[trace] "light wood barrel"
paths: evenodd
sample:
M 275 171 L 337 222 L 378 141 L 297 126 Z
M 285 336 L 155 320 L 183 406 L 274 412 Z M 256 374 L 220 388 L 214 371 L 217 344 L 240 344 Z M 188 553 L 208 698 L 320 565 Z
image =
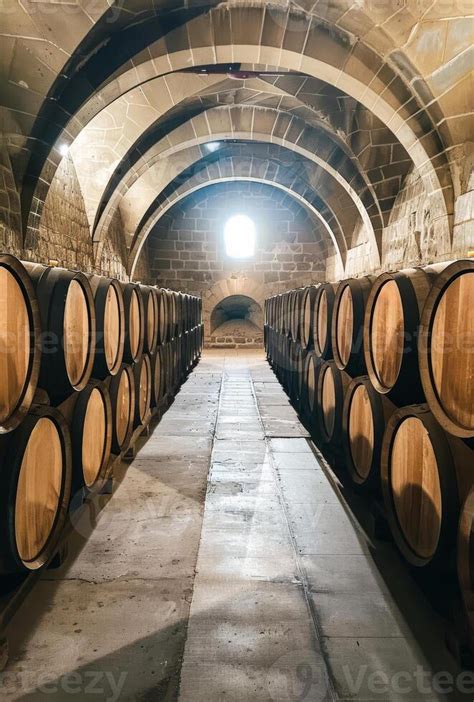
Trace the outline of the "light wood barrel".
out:
M 313 321 L 314 307 L 318 286 L 309 286 L 303 289 L 301 300 L 301 311 L 300 334 L 301 345 L 304 349 L 309 350 L 312 348 L 313 334 Z
M 53 408 L 42 406 L 32 406 L 30 412 L 16 430 L 0 438 L 0 572 L 7 573 L 36 570 L 48 562 L 55 552 L 65 523 L 71 492 L 71 450 L 69 429 L 60 412 Z
M 318 374 L 317 385 L 317 425 L 319 434 L 323 443 L 330 445 L 335 447 L 340 441 L 342 433 L 342 417 L 345 393 L 351 379 L 345 372 L 338 369 L 333 361 L 326 361 L 321 364 Z
M 81 273 L 58 268 L 49 268 L 38 264 L 24 263 L 26 268 L 35 287 L 39 305 L 43 338 L 39 386 L 45 389 L 54 403 L 60 402 L 73 392 L 82 390 L 87 384 L 91 375 L 95 356 L 95 346 L 96 328 L 94 299 L 90 284 L 86 276 Z
M 0 254 L 0 429 L 0 434 L 12 431 L 21 423 L 30 408 L 37 386 L 40 368 L 41 350 L 41 326 L 39 308 L 34 287 L 26 270 L 19 260 L 7 254 Z
M 162 288 L 160 298 L 160 335 L 161 343 L 167 343 L 172 337 L 172 323 L 171 319 L 172 309 L 172 304 L 170 300 L 170 291 Z
M 135 408 L 135 380 L 132 366 L 128 365 L 123 365 L 118 374 L 112 378 L 109 385 L 109 389 L 112 412 L 112 444 L 111 449 L 114 454 L 120 454 L 128 445 L 133 431 Z
M 383 494 L 390 525 L 395 540 L 404 557 L 413 565 L 421 567 L 430 564 L 446 569 L 450 562 L 456 543 L 460 505 L 472 483 L 473 452 L 461 441 L 448 436 L 438 423 L 426 404 L 403 407 L 395 412 L 388 421 L 383 441 L 381 465 Z
M 138 426 L 146 421 L 150 410 L 152 390 L 152 372 L 150 358 L 147 354 L 143 354 L 142 358 L 134 366 L 135 392 L 135 426 Z
M 89 492 L 97 492 L 102 488 L 105 481 L 111 452 L 112 428 L 112 411 L 109 391 L 102 381 L 94 380 L 78 395 L 74 409 L 71 428 L 73 464 L 73 488 L 75 492 L 84 488 Z
M 159 296 L 156 289 L 150 286 L 140 285 L 140 290 L 142 295 L 144 308 L 145 329 L 144 348 L 150 354 L 154 353 L 158 343 L 159 337 Z
M 331 331 L 332 318 L 335 295 L 335 286 L 329 283 L 324 283 L 318 287 L 314 303 L 312 324 L 313 336 L 312 340 L 314 349 L 317 355 L 325 359 L 332 359 L 332 354 Z
M 361 376 L 353 379 L 346 391 L 343 410 L 343 444 L 346 460 L 346 464 L 354 485 L 362 490 L 371 491 L 378 491 L 381 486 L 380 477 L 380 463 L 383 438 L 387 422 L 397 407 L 374 389 L 368 376 Z
M 332 347 L 335 363 L 340 370 L 344 370 L 352 376 L 361 375 L 366 371 L 364 352 L 364 338 L 363 333 L 366 302 L 374 279 L 367 276 L 361 278 L 344 280 L 338 285 L 334 302 L 331 331 Z
M 95 275 L 91 275 L 89 280 L 94 296 L 96 323 L 96 346 L 93 373 L 94 378 L 104 379 L 109 375 L 115 375 L 121 367 L 124 349 L 125 329 L 125 317 L 122 287 L 117 280 Z
M 458 537 L 458 568 L 459 582 L 464 604 L 469 642 L 473 654 L 474 652 L 474 487 L 472 487 L 464 503 L 461 513 Z
M 474 262 L 470 260 L 461 260 L 448 265 L 438 276 L 426 300 L 421 319 L 419 345 L 419 364 L 423 388 L 430 408 L 444 429 L 454 435 L 465 438 L 474 437 Z
M 367 370 L 372 383 L 379 392 L 388 396 L 393 402 L 400 405 L 424 400 L 418 364 L 418 334 L 421 311 L 436 275 L 432 268 L 419 268 L 381 274 L 374 282 L 367 301 L 364 325 L 364 351 Z
M 146 320 L 144 303 L 139 284 L 128 283 L 122 285 L 124 299 L 125 317 L 125 335 L 124 354 L 123 358 L 126 363 L 138 362 L 143 352 L 145 338 Z

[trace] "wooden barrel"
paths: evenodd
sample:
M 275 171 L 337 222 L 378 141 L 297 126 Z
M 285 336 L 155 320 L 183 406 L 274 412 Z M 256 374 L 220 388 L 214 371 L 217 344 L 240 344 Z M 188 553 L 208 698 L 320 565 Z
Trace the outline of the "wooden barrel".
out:
M 152 380 L 152 397 L 151 402 L 154 407 L 158 406 L 163 396 L 164 385 L 163 383 L 162 354 L 160 354 L 160 349 L 157 349 L 155 353 L 151 358 Z
M 387 422 L 397 407 L 374 389 L 368 376 L 361 376 L 353 379 L 346 391 L 343 409 L 343 446 L 345 454 L 347 468 L 355 486 L 365 491 L 380 490 L 380 463 L 383 438 Z
M 24 263 L 26 268 L 35 287 L 40 312 L 42 332 L 42 350 L 39 386 L 47 391 L 53 403 L 60 402 L 73 392 L 82 390 L 87 384 L 91 375 L 95 356 L 95 337 L 96 331 L 94 298 L 88 279 L 82 273 L 58 268 L 49 268 L 38 264 Z
M 144 308 L 145 329 L 144 348 L 148 353 L 153 354 L 157 346 L 159 338 L 159 296 L 157 291 L 154 287 L 148 286 L 140 285 L 140 290 L 142 295 Z
M 290 334 L 293 341 L 299 343 L 300 339 L 301 306 L 301 302 L 304 289 L 298 289 L 292 292 L 290 307 Z
M 145 337 L 146 322 L 143 298 L 139 285 L 132 283 L 127 283 L 122 286 L 123 290 L 125 314 L 125 328 L 124 361 L 128 363 L 138 362 L 143 352 Z
M 33 284 L 26 270 L 19 260 L 7 254 L 0 254 L 0 430 L 0 434 L 12 431 L 19 425 L 26 415 L 31 405 L 36 389 L 39 376 L 41 353 L 41 326 L 39 308 Z
M 318 287 L 313 285 L 305 288 L 304 289 L 301 296 L 300 341 L 303 348 L 309 351 L 312 347 L 313 337 L 313 322 L 314 306 Z
M 94 380 L 78 395 L 74 409 L 71 427 L 73 467 L 73 490 L 77 491 L 83 488 L 88 492 L 97 492 L 103 487 L 106 477 L 111 452 L 112 430 L 113 418 L 109 391 L 102 381 Z
M 127 365 L 123 365 L 118 374 L 110 380 L 109 390 L 112 412 L 112 444 L 111 449 L 113 453 L 117 455 L 127 448 L 133 431 L 135 410 L 135 380 L 132 366 Z
M 150 358 L 147 354 L 143 354 L 142 358 L 134 366 L 135 394 L 135 416 L 134 418 L 135 426 L 138 426 L 146 421 L 150 410 L 152 390 L 152 372 Z
M 364 353 L 368 374 L 374 387 L 381 393 L 386 395 L 398 405 L 423 401 L 424 397 L 419 373 L 417 343 L 421 311 L 436 274 L 429 268 L 423 269 L 419 268 L 381 274 L 373 284 L 367 301 L 364 325 Z
M 28 415 L 16 430 L 0 438 L 0 570 L 3 574 L 36 570 L 48 562 L 55 552 L 65 523 L 70 499 L 72 470 L 70 436 L 67 424 L 59 411 L 50 407 L 33 405 Z
M 469 643 L 472 653 L 474 653 L 474 486 L 470 491 L 464 503 L 461 513 L 458 537 L 458 568 L 459 582 L 465 609 Z
M 284 293 L 282 297 L 281 323 L 282 334 L 289 336 L 290 334 L 290 309 L 292 297 L 292 291 L 287 291 L 289 292 Z
M 331 329 L 332 317 L 335 295 L 335 286 L 329 283 L 324 283 L 319 286 L 316 293 L 313 310 L 312 330 L 313 330 L 312 344 L 316 354 L 325 359 L 332 359 Z
M 468 438 L 474 435 L 474 262 L 470 260 L 461 260 L 450 264 L 439 274 L 426 300 L 421 319 L 419 342 L 419 365 L 422 383 L 427 401 L 433 413 L 446 431 L 459 437 Z
M 170 300 L 170 291 L 163 289 L 160 296 L 160 335 L 161 343 L 166 343 L 172 338 L 172 323 L 171 319 L 172 309 L 172 304 Z
M 125 317 L 122 287 L 117 280 L 111 279 L 96 275 L 91 275 L 89 281 L 94 297 L 96 324 L 96 346 L 93 370 L 93 376 L 100 379 L 104 379 L 109 375 L 115 375 L 121 367 L 124 349 L 125 329 Z
M 438 423 L 426 404 L 409 406 L 396 410 L 387 423 L 382 449 L 381 469 L 384 500 L 392 533 L 400 550 L 409 563 L 421 567 L 430 564 L 434 567 L 448 568 L 455 550 L 460 506 L 472 484 L 473 466 L 473 452 L 460 440 L 448 436 Z
M 364 338 L 363 333 L 366 304 L 374 278 L 366 276 L 361 278 L 344 280 L 338 285 L 335 297 L 332 319 L 331 331 L 332 349 L 335 362 L 339 370 L 344 370 L 352 376 L 361 375 L 366 371 L 364 352 Z
M 307 353 L 305 360 L 304 372 L 305 394 L 305 410 L 311 419 L 310 423 L 315 429 L 314 421 L 317 404 L 317 387 L 318 375 L 321 364 L 321 359 L 312 351 Z
M 317 429 L 323 443 L 335 447 L 340 442 L 342 434 L 342 417 L 345 393 L 350 381 L 350 377 L 345 372 L 338 369 L 333 361 L 326 361 L 322 363 L 318 373 L 317 384 Z

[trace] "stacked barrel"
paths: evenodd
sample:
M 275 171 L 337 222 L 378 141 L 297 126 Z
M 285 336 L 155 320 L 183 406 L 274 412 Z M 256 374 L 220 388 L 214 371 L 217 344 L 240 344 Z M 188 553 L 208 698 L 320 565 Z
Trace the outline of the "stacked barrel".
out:
M 23 262 L 7 254 L 0 255 L 0 573 L 7 574 L 36 570 L 48 562 L 57 548 L 70 508 L 81 503 L 87 494 L 100 492 L 116 456 L 123 455 L 154 414 L 160 414 L 199 358 L 202 346 L 201 300 L 190 295 L 68 270 Z
M 268 359 L 318 445 L 336 465 L 342 466 L 353 487 L 375 501 L 382 496 L 388 523 L 401 553 L 412 566 L 445 571 L 453 566 L 457 547 L 459 579 L 470 621 L 474 624 L 474 452 L 474 261 L 458 261 L 341 281 L 337 284 L 324 283 L 275 295 L 265 302 L 265 344 Z

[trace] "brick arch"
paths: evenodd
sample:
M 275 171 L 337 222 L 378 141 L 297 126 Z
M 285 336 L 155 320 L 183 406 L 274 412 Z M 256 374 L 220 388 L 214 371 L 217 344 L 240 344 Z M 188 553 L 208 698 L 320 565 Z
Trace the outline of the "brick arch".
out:
M 453 213 L 453 187 L 443 142 L 434 125 L 443 121 L 443 112 L 422 79 L 418 78 L 416 92 L 403 81 L 397 73 L 362 41 L 357 41 L 341 29 L 331 33 L 322 22 L 306 16 L 306 33 L 300 31 L 295 35 L 291 13 L 281 13 L 280 22 L 276 20 L 277 10 L 256 6 L 251 8 L 233 7 L 220 7 L 185 23 L 137 54 L 129 64 L 123 62 L 121 74 L 104 84 L 103 99 L 95 101 L 96 105 L 112 101 L 125 91 L 167 72 L 187 70 L 191 66 L 238 61 L 249 66 L 273 66 L 276 49 L 280 55 L 277 68 L 304 73 L 337 86 L 373 112 L 397 137 L 410 154 L 421 175 L 437 195 L 436 207 L 450 228 L 448 216 Z M 22 199 L 22 208 L 24 215 L 31 210 L 36 213 L 41 206 L 42 196 L 57 165 L 57 156 L 53 154 L 47 164 L 44 155 L 36 154 L 26 175 Z M 62 132 L 70 138 L 75 124 L 84 124 L 85 117 L 94 113 L 93 105 L 87 101 L 76 112 L 69 129 Z M 255 28 L 263 28 L 268 19 L 278 28 L 265 34 L 265 44 L 255 34 Z M 28 218 L 28 226 L 36 226 L 37 217 Z M 209 44 L 202 46 L 202 36 L 209 36 Z M 170 45 L 180 46 L 180 51 L 170 52 Z M 410 62 L 405 60 L 404 70 L 412 70 Z M 42 186 L 35 196 L 36 186 L 40 180 Z M 253 17 L 255 21 L 248 24 L 248 17 Z M 34 195 L 38 201 L 31 205 Z
M 263 310 L 266 296 L 264 285 L 250 278 L 237 278 L 229 277 L 218 281 L 208 290 L 204 292 L 202 297 L 203 303 L 203 320 L 205 332 L 205 339 L 211 335 L 211 330 L 210 323 L 212 312 L 217 305 L 227 298 L 236 295 L 242 295 L 250 298 L 257 302 Z

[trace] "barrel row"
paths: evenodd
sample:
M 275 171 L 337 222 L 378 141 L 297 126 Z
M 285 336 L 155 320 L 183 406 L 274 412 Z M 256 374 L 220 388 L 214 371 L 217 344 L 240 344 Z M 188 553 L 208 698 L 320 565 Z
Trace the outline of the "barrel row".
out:
M 158 408 L 165 409 L 164 401 L 175 393 L 200 356 L 202 348 L 202 326 L 198 326 L 158 346 L 153 353 L 144 352 L 135 363 L 121 364 L 116 374 L 103 380 L 91 379 L 82 390 L 73 394 L 57 407 L 34 402 L 20 425 L 14 431 L 0 435 L 0 575 L 37 570 L 47 563 L 56 550 L 69 513 L 78 507 L 87 495 L 99 492 L 107 479 L 112 461 L 127 450 L 136 430 L 138 435 Z
M 38 387 L 47 392 L 51 404 L 58 405 L 73 393 L 82 391 L 92 378 L 102 380 L 117 375 L 123 363 L 138 363 L 145 352 L 152 357 L 160 345 L 171 343 L 201 326 L 201 300 L 195 296 L 133 283 L 122 283 L 114 279 L 31 263 L 23 262 L 8 254 L 0 254 L 0 410 L 0 434 L 14 430 L 26 417 Z
M 337 369 L 353 377 L 367 374 L 373 387 L 390 402 L 398 406 L 426 402 L 442 427 L 454 436 L 470 439 L 474 434 L 474 329 L 474 262 L 469 259 L 383 274 L 379 276 L 344 280 L 337 284 L 324 283 L 273 296 L 265 302 L 265 338 L 268 355 L 275 354 L 275 349 L 269 347 L 269 340 L 282 338 L 299 346 L 304 353 L 312 352 L 323 361 L 333 361 Z
M 459 261 L 425 269 L 398 272 L 360 281 L 342 281 L 338 286 L 317 286 L 272 297 L 266 304 L 265 342 L 268 359 L 319 447 L 340 463 L 355 489 L 366 494 L 370 501 L 382 497 L 393 538 L 405 559 L 413 567 L 453 571 L 457 553 L 457 569 L 473 643 L 474 637 L 474 498 L 473 411 L 474 330 L 472 308 L 474 301 L 474 268 L 471 261 Z M 326 344 L 330 326 L 331 349 Z M 326 319 L 330 309 L 331 325 Z M 326 291 L 323 303 L 320 291 Z

